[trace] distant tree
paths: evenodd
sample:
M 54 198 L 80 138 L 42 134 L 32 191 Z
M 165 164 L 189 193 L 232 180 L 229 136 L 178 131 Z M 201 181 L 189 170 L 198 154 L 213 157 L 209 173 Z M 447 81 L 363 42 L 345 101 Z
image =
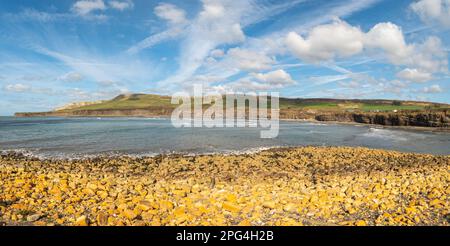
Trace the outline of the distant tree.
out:
M 400 101 L 394 100 L 392 103 L 393 106 L 401 106 L 402 104 L 402 102 Z

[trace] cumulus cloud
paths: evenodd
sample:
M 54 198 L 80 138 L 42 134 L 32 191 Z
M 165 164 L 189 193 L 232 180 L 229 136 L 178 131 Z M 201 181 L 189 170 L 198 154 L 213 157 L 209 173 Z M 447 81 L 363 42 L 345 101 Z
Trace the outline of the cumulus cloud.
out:
M 365 50 L 368 51 L 368 55 L 380 56 L 386 59 L 390 63 L 394 65 L 407 67 L 405 70 L 397 74 L 398 77 L 416 82 L 424 82 L 432 79 L 432 73 L 447 72 L 448 68 L 447 54 L 439 38 L 434 36 L 429 37 L 422 43 L 407 43 L 401 28 L 393 23 L 379 23 L 372 28 L 366 33 L 362 32 L 359 28 L 350 26 L 350 25 L 340 20 L 335 20 L 334 23 L 317 26 L 310 31 L 308 36 L 304 38 L 293 31 L 287 35 L 285 42 L 290 51 L 300 59 L 312 63 L 323 62 L 332 60 L 337 57 L 346 57 L 358 54 Z
M 235 8 L 243 5 L 237 3 L 233 3 L 233 1 L 203 0 L 203 8 L 192 27 L 193 33 L 198 34 L 202 33 L 207 38 L 219 44 L 232 44 L 241 42 L 246 39 L 239 22 L 242 10 Z
M 380 23 L 371 29 L 367 34 L 365 38 L 365 43 L 367 48 L 382 49 L 390 62 L 395 65 L 403 65 L 419 69 L 423 72 L 433 73 L 436 72 L 445 72 L 447 69 L 447 56 L 439 38 L 433 36 L 428 38 L 421 44 L 406 44 L 401 28 L 394 24 L 390 23 Z
M 316 27 L 311 30 L 308 37 L 304 38 L 296 33 L 291 31 L 287 36 L 286 41 L 287 46 L 294 54 L 301 59 L 310 62 L 316 62 L 330 60 L 336 57 L 346 57 L 354 55 L 362 51 L 364 46 L 363 41 L 363 33 L 359 28 L 351 26 L 345 22 L 338 20 L 330 24 L 322 25 Z
M 112 0 L 107 2 L 106 4 L 104 0 L 77 0 L 72 6 L 71 11 L 77 15 L 81 16 L 87 19 L 100 20 L 104 20 L 108 18 L 105 14 L 93 14 L 95 11 L 99 12 L 104 11 L 108 9 L 113 9 L 123 11 L 127 9 L 131 9 L 135 6 L 132 0 Z M 47 16 L 41 14 L 40 19 L 47 18 L 48 20 Z M 49 16 L 53 18 L 53 15 Z
M 303 60 L 316 63 L 331 60 L 337 57 L 347 57 L 355 55 L 362 52 L 364 48 L 371 49 L 380 49 L 386 52 L 387 57 L 393 64 L 404 64 L 411 54 L 413 53 L 414 47 L 406 44 L 401 28 L 394 24 L 390 23 L 380 23 L 376 25 L 367 33 L 362 32 L 358 27 L 354 27 L 343 21 L 337 19 L 332 23 L 317 26 L 310 31 L 308 37 L 304 38 L 295 32 L 290 32 L 286 38 L 286 44 L 293 54 Z
M 167 21 L 172 24 L 179 24 L 184 23 L 187 21 L 186 16 L 186 12 L 183 10 L 172 4 L 166 3 L 160 3 L 156 8 L 155 6 L 154 12 L 158 17 Z
M 82 80 L 84 78 L 82 74 L 75 72 L 70 72 L 68 73 L 63 75 L 58 78 L 58 80 L 66 82 L 78 82 Z
M 448 71 L 448 65 L 447 52 L 443 46 L 441 40 L 435 36 L 431 36 L 423 43 L 414 45 L 414 51 L 410 58 L 409 62 L 405 65 L 415 66 L 423 70 L 430 72 L 444 72 L 444 73 Z
M 437 22 L 448 28 L 450 27 L 450 0 L 421 0 L 416 2 L 415 2 L 410 5 L 411 9 L 425 22 Z
M 8 92 L 13 92 L 20 93 L 27 92 L 31 90 L 31 86 L 22 84 L 20 83 L 16 83 L 18 84 L 9 84 L 3 87 L 4 90 Z
M 76 2 L 75 2 L 73 6 L 72 7 L 72 11 L 79 15 L 85 16 L 94 11 L 99 10 L 106 10 L 107 7 L 106 6 L 103 0 L 81 0 Z
M 212 19 L 222 17 L 225 15 L 225 8 L 221 2 L 220 1 L 212 0 L 203 0 L 204 7 L 202 12 L 200 13 L 200 17 L 203 18 L 210 18 Z
M 295 82 L 288 73 L 281 69 L 273 71 L 266 73 L 253 73 L 252 76 L 259 81 L 265 83 L 272 85 L 279 86 L 291 85 L 295 83 Z
M 413 47 L 406 44 L 404 38 L 403 33 L 400 27 L 394 24 L 389 22 L 385 23 L 380 23 L 376 25 L 365 35 L 364 42 L 367 48 L 381 49 L 386 52 L 388 59 L 394 64 L 401 64 L 405 63 L 409 56 L 413 51 Z
M 413 69 L 407 68 L 397 73 L 396 75 L 398 78 L 410 81 L 419 83 L 428 81 L 432 79 L 432 77 L 431 73 L 425 72 L 423 72 L 417 69 Z
M 429 94 L 435 93 L 439 93 L 443 92 L 442 88 L 438 85 L 431 85 L 431 86 L 423 88 L 421 91 L 421 92 Z
M 127 9 L 130 9 L 134 7 L 134 3 L 130 0 L 122 1 L 114 0 L 109 2 L 109 6 L 114 9 L 121 11 L 123 11 Z
M 238 68 L 242 70 L 251 71 L 267 70 L 271 68 L 271 65 L 276 62 L 271 58 L 262 53 L 257 52 L 249 50 L 238 48 L 231 48 L 227 53 L 227 58 L 231 59 L 232 63 Z

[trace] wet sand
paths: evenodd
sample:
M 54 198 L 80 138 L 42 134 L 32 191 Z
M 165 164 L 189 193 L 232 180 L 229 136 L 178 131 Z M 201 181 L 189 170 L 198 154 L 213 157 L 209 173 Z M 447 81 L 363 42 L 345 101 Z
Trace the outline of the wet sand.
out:
M 0 219 L 4 224 L 35 225 L 241 225 L 448 225 L 450 218 L 449 194 L 450 166 L 450 156 L 438 156 L 359 148 L 337 147 L 304 147 L 298 148 L 272 149 L 253 154 L 192 156 L 161 156 L 144 158 L 122 157 L 75 160 L 41 160 L 16 154 L 5 154 L 0 157 Z

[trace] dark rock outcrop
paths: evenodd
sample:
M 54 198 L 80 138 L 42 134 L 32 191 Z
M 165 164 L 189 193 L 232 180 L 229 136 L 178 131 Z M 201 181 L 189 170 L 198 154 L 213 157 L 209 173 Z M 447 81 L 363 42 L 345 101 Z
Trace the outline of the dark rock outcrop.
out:
M 409 112 L 385 113 L 327 113 L 316 115 L 315 119 L 319 121 L 353 122 L 367 124 L 373 124 L 389 126 L 409 126 L 432 127 L 450 127 L 450 114 L 445 110 L 441 111 L 432 111 L 420 112 L 413 111 Z

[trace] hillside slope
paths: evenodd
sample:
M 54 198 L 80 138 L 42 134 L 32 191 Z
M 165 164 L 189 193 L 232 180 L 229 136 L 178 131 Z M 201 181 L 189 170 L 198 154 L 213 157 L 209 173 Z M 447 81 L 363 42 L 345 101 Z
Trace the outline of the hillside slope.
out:
M 382 100 L 358 100 L 336 99 L 300 99 L 280 98 L 280 118 L 287 119 L 302 119 L 324 121 L 355 122 L 361 123 L 400 126 L 417 126 L 440 127 L 449 127 L 450 123 L 450 105 L 427 102 Z M 104 117 L 126 116 L 147 117 L 165 117 L 170 116 L 172 111 L 177 105 L 171 104 L 171 97 L 166 96 L 143 94 L 130 94 L 128 95 L 120 95 L 110 100 L 86 105 L 78 107 L 69 107 L 49 112 L 25 113 L 15 113 L 19 117 L 54 116 L 81 116 Z

